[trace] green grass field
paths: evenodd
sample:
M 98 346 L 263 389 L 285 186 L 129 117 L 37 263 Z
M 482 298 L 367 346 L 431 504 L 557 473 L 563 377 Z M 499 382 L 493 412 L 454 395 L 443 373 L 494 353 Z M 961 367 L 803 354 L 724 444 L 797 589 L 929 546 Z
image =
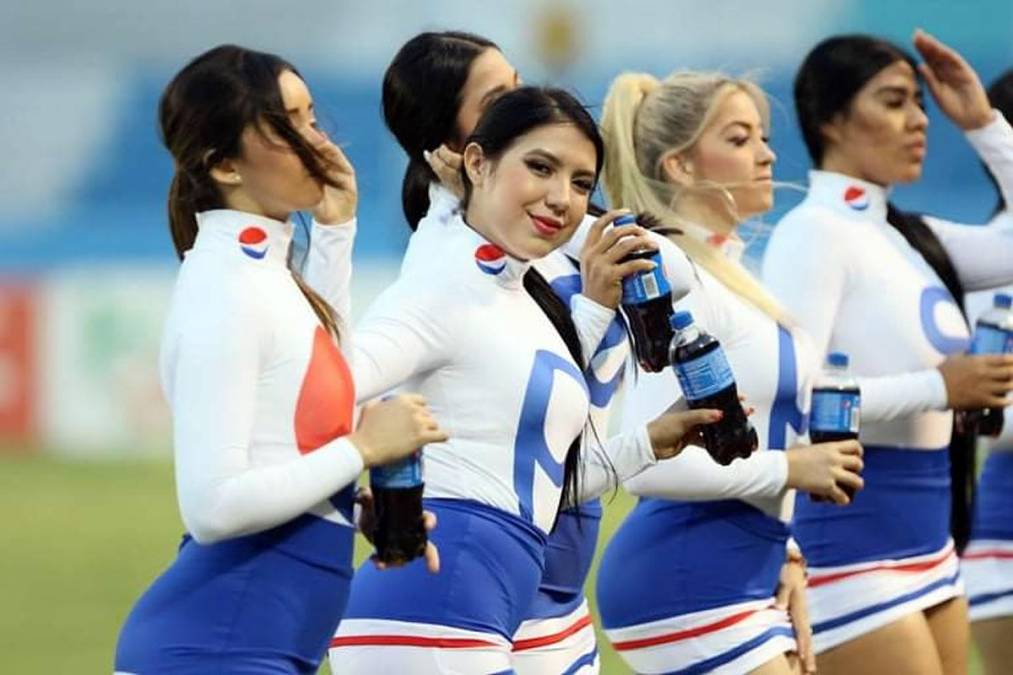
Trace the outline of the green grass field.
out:
M 0 636 L 4 636 L 0 653 L 0 672 L 23 675 L 110 673 L 115 640 L 120 624 L 136 598 L 173 557 L 182 531 L 176 506 L 171 465 L 166 462 L 120 463 L 72 462 L 46 458 L 0 459 L 0 533 L 3 546 L 0 563 Z M 605 541 L 632 506 L 632 498 L 621 492 L 606 507 L 601 540 Z M 602 638 L 602 672 L 609 675 L 629 672 Z M 363 545 L 356 547 L 359 560 L 367 554 Z M 597 559 L 588 584 L 592 587 L 597 570 Z

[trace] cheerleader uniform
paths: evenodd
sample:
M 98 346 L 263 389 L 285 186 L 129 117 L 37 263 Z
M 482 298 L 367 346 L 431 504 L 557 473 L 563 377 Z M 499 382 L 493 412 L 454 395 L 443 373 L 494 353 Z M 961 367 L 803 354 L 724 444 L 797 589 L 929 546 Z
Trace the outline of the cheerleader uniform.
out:
M 999 438 L 985 440 L 990 450 L 981 475 L 976 495 L 971 539 L 961 559 L 961 569 L 965 582 L 972 621 L 992 619 L 1013 616 L 1013 408 L 1007 407 L 1004 413 L 1004 423 Z M 969 319 L 973 320 L 991 308 L 993 292 L 969 294 L 966 304 Z M 1013 227 L 1013 214 L 1006 210 L 995 218 L 990 226 Z M 1013 287 L 1005 287 L 1005 293 L 1013 293 Z
M 178 500 L 186 530 L 175 560 L 136 603 L 120 634 L 114 663 L 118 673 L 315 673 L 346 605 L 352 570 L 352 490 L 363 465 L 359 451 L 343 437 L 353 429 L 354 391 L 349 370 L 332 337 L 323 328 L 294 281 L 286 263 L 293 225 L 237 211 L 219 210 L 198 214 L 199 234 L 181 266 L 165 329 L 161 355 L 161 379 L 173 414 Z M 353 226 L 314 227 L 307 279 L 326 289 L 335 305 L 346 309 Z
M 760 439 L 760 449 L 749 458 L 719 468 L 701 448 L 687 448 L 674 463 L 660 464 L 627 482 L 626 489 L 642 498 L 605 549 L 598 577 L 598 601 L 607 636 L 628 665 L 637 673 L 744 673 L 797 646 L 787 613 L 772 606 L 785 558 L 792 491 L 786 489 L 787 459 L 782 451 L 804 434 L 811 381 L 816 371 L 815 352 L 802 333 L 779 324 L 725 287 L 705 270 L 700 270 L 700 287 L 681 304 L 692 311 L 697 324 L 719 339 L 734 372 L 739 390 L 757 410 L 751 418 Z M 627 398 L 624 424 L 654 417 L 682 396 L 674 373 L 669 369 L 657 374 L 641 373 Z M 687 236 L 701 238 L 722 251 L 732 264 L 740 264 L 744 244 L 736 237 L 723 237 L 691 225 L 683 227 Z
M 425 506 L 438 515 L 439 525 L 430 535 L 440 550 L 441 572 L 430 576 L 421 561 L 381 573 L 368 564 L 356 573 L 347 612 L 331 644 L 330 663 L 336 673 L 374 672 L 379 667 L 400 673 L 511 673 L 511 640 L 535 598 L 544 569 L 546 541 L 559 507 L 564 458 L 571 443 L 585 427 L 592 398 L 580 364 L 575 363 L 560 336 L 521 283 L 531 263 L 514 259 L 481 237 L 455 212 L 449 219 L 420 228 L 411 238 L 399 279 L 373 304 L 356 332 L 355 375 L 361 401 L 400 385 L 422 394 L 451 439 L 425 449 Z M 580 499 L 596 498 L 613 484 L 610 463 L 621 481 L 656 462 L 644 427 L 607 443 L 607 455 L 585 451 Z M 586 305 L 607 327 L 613 312 Z
M 865 488 L 845 510 L 800 498 L 796 507 L 794 533 L 809 561 L 809 606 L 817 653 L 875 630 L 913 612 L 929 608 L 964 593 L 949 529 L 950 503 L 948 447 L 952 423 L 943 379 L 936 367 L 949 355 L 966 351 L 969 330 L 953 300 L 934 271 L 886 219 L 887 190 L 834 172 L 812 171 L 807 199 L 786 215 L 774 230 L 764 261 L 764 278 L 815 340 L 819 352 L 840 351 L 848 353 L 862 392 Z M 1013 281 L 1013 229 L 962 226 L 926 218 L 950 257 L 965 289 L 989 289 Z M 1003 185 L 1012 184 L 1013 131 L 998 112 L 992 124 L 966 135 Z

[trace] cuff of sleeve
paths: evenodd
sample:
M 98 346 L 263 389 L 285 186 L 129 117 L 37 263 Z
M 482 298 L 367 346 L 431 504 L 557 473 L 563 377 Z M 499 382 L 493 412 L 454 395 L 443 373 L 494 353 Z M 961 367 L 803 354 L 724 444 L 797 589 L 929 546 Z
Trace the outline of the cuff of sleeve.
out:
M 801 556 L 802 552 L 801 548 L 797 541 L 790 535 L 786 542 L 786 551 L 789 556 Z
M 998 143 L 1008 143 L 1006 139 L 1013 138 L 1013 128 L 1000 111 L 993 109 L 993 120 L 981 128 L 965 131 L 965 136 L 975 149 L 980 152 L 986 151 Z
M 787 489 L 788 471 L 788 460 L 786 451 L 766 451 L 772 455 L 770 469 L 772 481 L 776 486 L 776 494 L 781 494 Z
M 579 314 L 581 318 L 597 328 L 596 334 L 601 334 L 601 339 L 615 316 L 616 310 L 602 305 L 582 294 L 578 293 L 571 298 L 571 313 Z M 592 352 L 598 345 L 594 344 Z M 590 360 L 590 354 L 587 359 Z
M 619 482 L 624 482 L 651 466 L 655 465 L 658 461 L 652 446 L 646 424 L 626 435 L 626 442 L 622 443 L 624 447 L 632 446 L 629 451 L 611 457 Z
M 931 369 L 925 372 L 924 381 L 931 409 L 936 410 L 946 410 L 949 406 L 945 383 L 942 373 L 937 369 Z
M 334 484 L 341 487 L 355 482 L 364 469 L 364 464 L 362 456 L 355 445 L 345 437 L 341 437 L 332 441 L 315 452 L 326 453 L 328 467 Z
M 429 188 L 429 193 L 430 206 L 429 213 L 434 214 L 448 214 L 453 212 L 460 204 L 460 200 L 457 195 L 438 182 L 431 182 Z
M 354 217 L 349 220 L 335 224 L 324 224 L 320 223 L 314 219 L 311 225 L 311 236 L 315 239 L 320 237 L 336 241 L 345 240 L 354 237 L 357 229 L 357 218 Z

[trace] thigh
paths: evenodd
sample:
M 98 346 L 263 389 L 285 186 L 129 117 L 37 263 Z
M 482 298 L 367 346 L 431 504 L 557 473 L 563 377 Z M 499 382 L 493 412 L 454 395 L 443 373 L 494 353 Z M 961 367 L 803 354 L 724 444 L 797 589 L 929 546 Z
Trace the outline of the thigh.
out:
M 943 675 L 932 632 L 922 611 L 916 611 L 878 629 L 816 655 L 819 675 L 853 675 L 857 672 L 867 675 Z
M 924 610 L 936 647 L 944 675 L 961 675 L 967 672 L 969 653 L 968 655 L 970 637 L 969 630 L 968 607 L 966 598 L 961 596 Z
M 1013 617 L 1003 617 L 976 621 L 971 624 L 971 631 L 985 670 L 985 675 L 1001 675 L 1009 671 L 1009 664 L 1013 663 L 1013 621 Z

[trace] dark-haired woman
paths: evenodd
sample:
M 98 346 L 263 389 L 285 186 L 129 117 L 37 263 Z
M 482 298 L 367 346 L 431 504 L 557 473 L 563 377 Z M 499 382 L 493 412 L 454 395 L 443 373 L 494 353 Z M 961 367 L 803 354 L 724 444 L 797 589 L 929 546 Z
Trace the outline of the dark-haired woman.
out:
M 920 66 L 900 48 L 883 40 L 861 35 L 830 38 L 809 52 L 795 79 L 795 102 L 803 134 L 815 166 L 807 199 L 778 223 L 763 261 L 765 279 L 814 339 L 820 352 L 849 352 L 862 390 L 865 489 L 850 507 L 840 510 L 804 499 L 798 500 L 793 531 L 810 561 L 809 601 L 820 673 L 851 673 L 859 663 L 865 673 L 962 673 L 967 667 L 967 609 L 950 532 L 950 446 L 953 410 L 1006 405 L 1013 374 L 1013 357 L 967 356 L 968 328 L 956 302 L 964 290 L 989 288 L 1013 281 L 1013 230 L 973 228 L 901 214 L 888 203 L 889 186 L 918 179 L 925 154 L 927 120 L 921 101 L 920 72 L 943 112 L 961 129 L 1003 186 L 1013 185 L 1009 159 L 1013 150 L 1013 133 L 1003 117 L 992 110 L 975 72 L 957 53 L 920 31 L 914 41 L 925 62 Z
M 503 95 L 490 105 L 463 149 L 463 208 L 442 230 L 420 230 L 411 239 L 399 279 L 371 307 L 356 333 L 356 382 L 366 396 L 404 383 L 426 396 L 435 414 L 453 433 L 450 441 L 427 446 L 425 502 L 441 522 L 433 536 L 441 555 L 441 573 L 428 579 L 420 563 L 381 573 L 366 565 L 356 574 L 346 615 L 332 644 L 331 663 L 337 672 L 470 673 L 511 672 L 511 639 L 537 591 L 543 570 L 546 540 L 561 507 L 594 496 L 665 457 L 677 455 L 694 426 L 718 419 L 717 410 L 669 414 L 608 445 L 608 460 L 580 446 L 591 398 L 582 371 L 581 345 L 568 310 L 531 264 L 565 243 L 583 219 L 601 167 L 604 147 L 593 120 L 573 97 L 559 90 L 525 87 Z
M 308 277 L 338 308 L 346 306 L 351 244 L 355 228 L 356 186 L 352 166 L 317 127 L 312 98 L 298 72 L 278 56 L 224 45 L 195 58 L 171 82 L 160 100 L 160 130 L 177 167 L 169 198 L 170 227 L 181 264 L 160 353 L 162 382 L 173 413 L 175 463 L 180 511 L 187 530 L 175 560 L 136 603 L 119 636 L 114 668 L 121 673 L 315 673 L 345 606 L 352 569 L 351 491 L 363 467 L 399 459 L 425 443 L 444 440 L 420 397 L 404 395 L 365 410 L 356 429 L 353 380 L 338 345 L 338 321 L 330 304 L 287 267 L 293 211 L 310 209 L 314 215 Z
M 974 504 L 974 518 L 970 541 L 961 558 L 961 569 L 966 585 L 972 634 L 987 675 L 999 675 L 1007 671 L 1013 659 L 1013 587 L 1013 407 L 1007 407 L 999 437 L 988 439 L 989 453 L 982 472 Z M 1013 118 L 1013 69 L 1009 69 L 987 89 L 990 103 L 1008 119 Z M 989 227 L 1013 228 L 1013 212 L 1009 208 L 1009 200 L 1013 195 L 1003 192 L 995 177 L 989 172 L 999 194 L 994 216 Z M 992 307 L 994 291 L 971 293 L 966 300 L 967 316 L 973 320 Z M 1013 293 L 1013 285 L 1002 289 L 1008 294 Z
M 440 237 L 459 207 L 461 191 L 460 166 L 464 139 L 473 131 L 483 110 L 500 96 L 518 87 L 519 75 L 495 44 L 481 36 L 455 31 L 421 33 L 402 45 L 385 73 L 383 88 L 383 108 L 386 124 L 409 157 L 401 198 L 407 221 L 418 237 Z M 533 264 L 568 308 L 579 337 L 589 391 L 591 428 L 602 435 L 608 430 L 609 412 L 621 382 L 627 349 L 626 332 L 616 313 L 619 278 L 643 266 L 642 262 L 619 264 L 617 260 L 634 247 L 652 247 L 638 228 L 627 227 L 623 232 L 640 232 L 640 236 L 626 236 L 619 247 L 617 233 L 602 238 L 602 228 L 615 216 L 615 212 L 598 221 L 587 215 L 570 241 Z M 514 639 L 513 664 L 518 673 L 568 672 L 597 672 L 598 662 L 595 635 L 583 589 L 596 545 L 602 506 L 595 500 L 561 512 L 551 531 L 546 545 L 545 568 L 539 592 Z M 662 256 L 677 299 L 686 293 L 693 276 L 684 255 Z

